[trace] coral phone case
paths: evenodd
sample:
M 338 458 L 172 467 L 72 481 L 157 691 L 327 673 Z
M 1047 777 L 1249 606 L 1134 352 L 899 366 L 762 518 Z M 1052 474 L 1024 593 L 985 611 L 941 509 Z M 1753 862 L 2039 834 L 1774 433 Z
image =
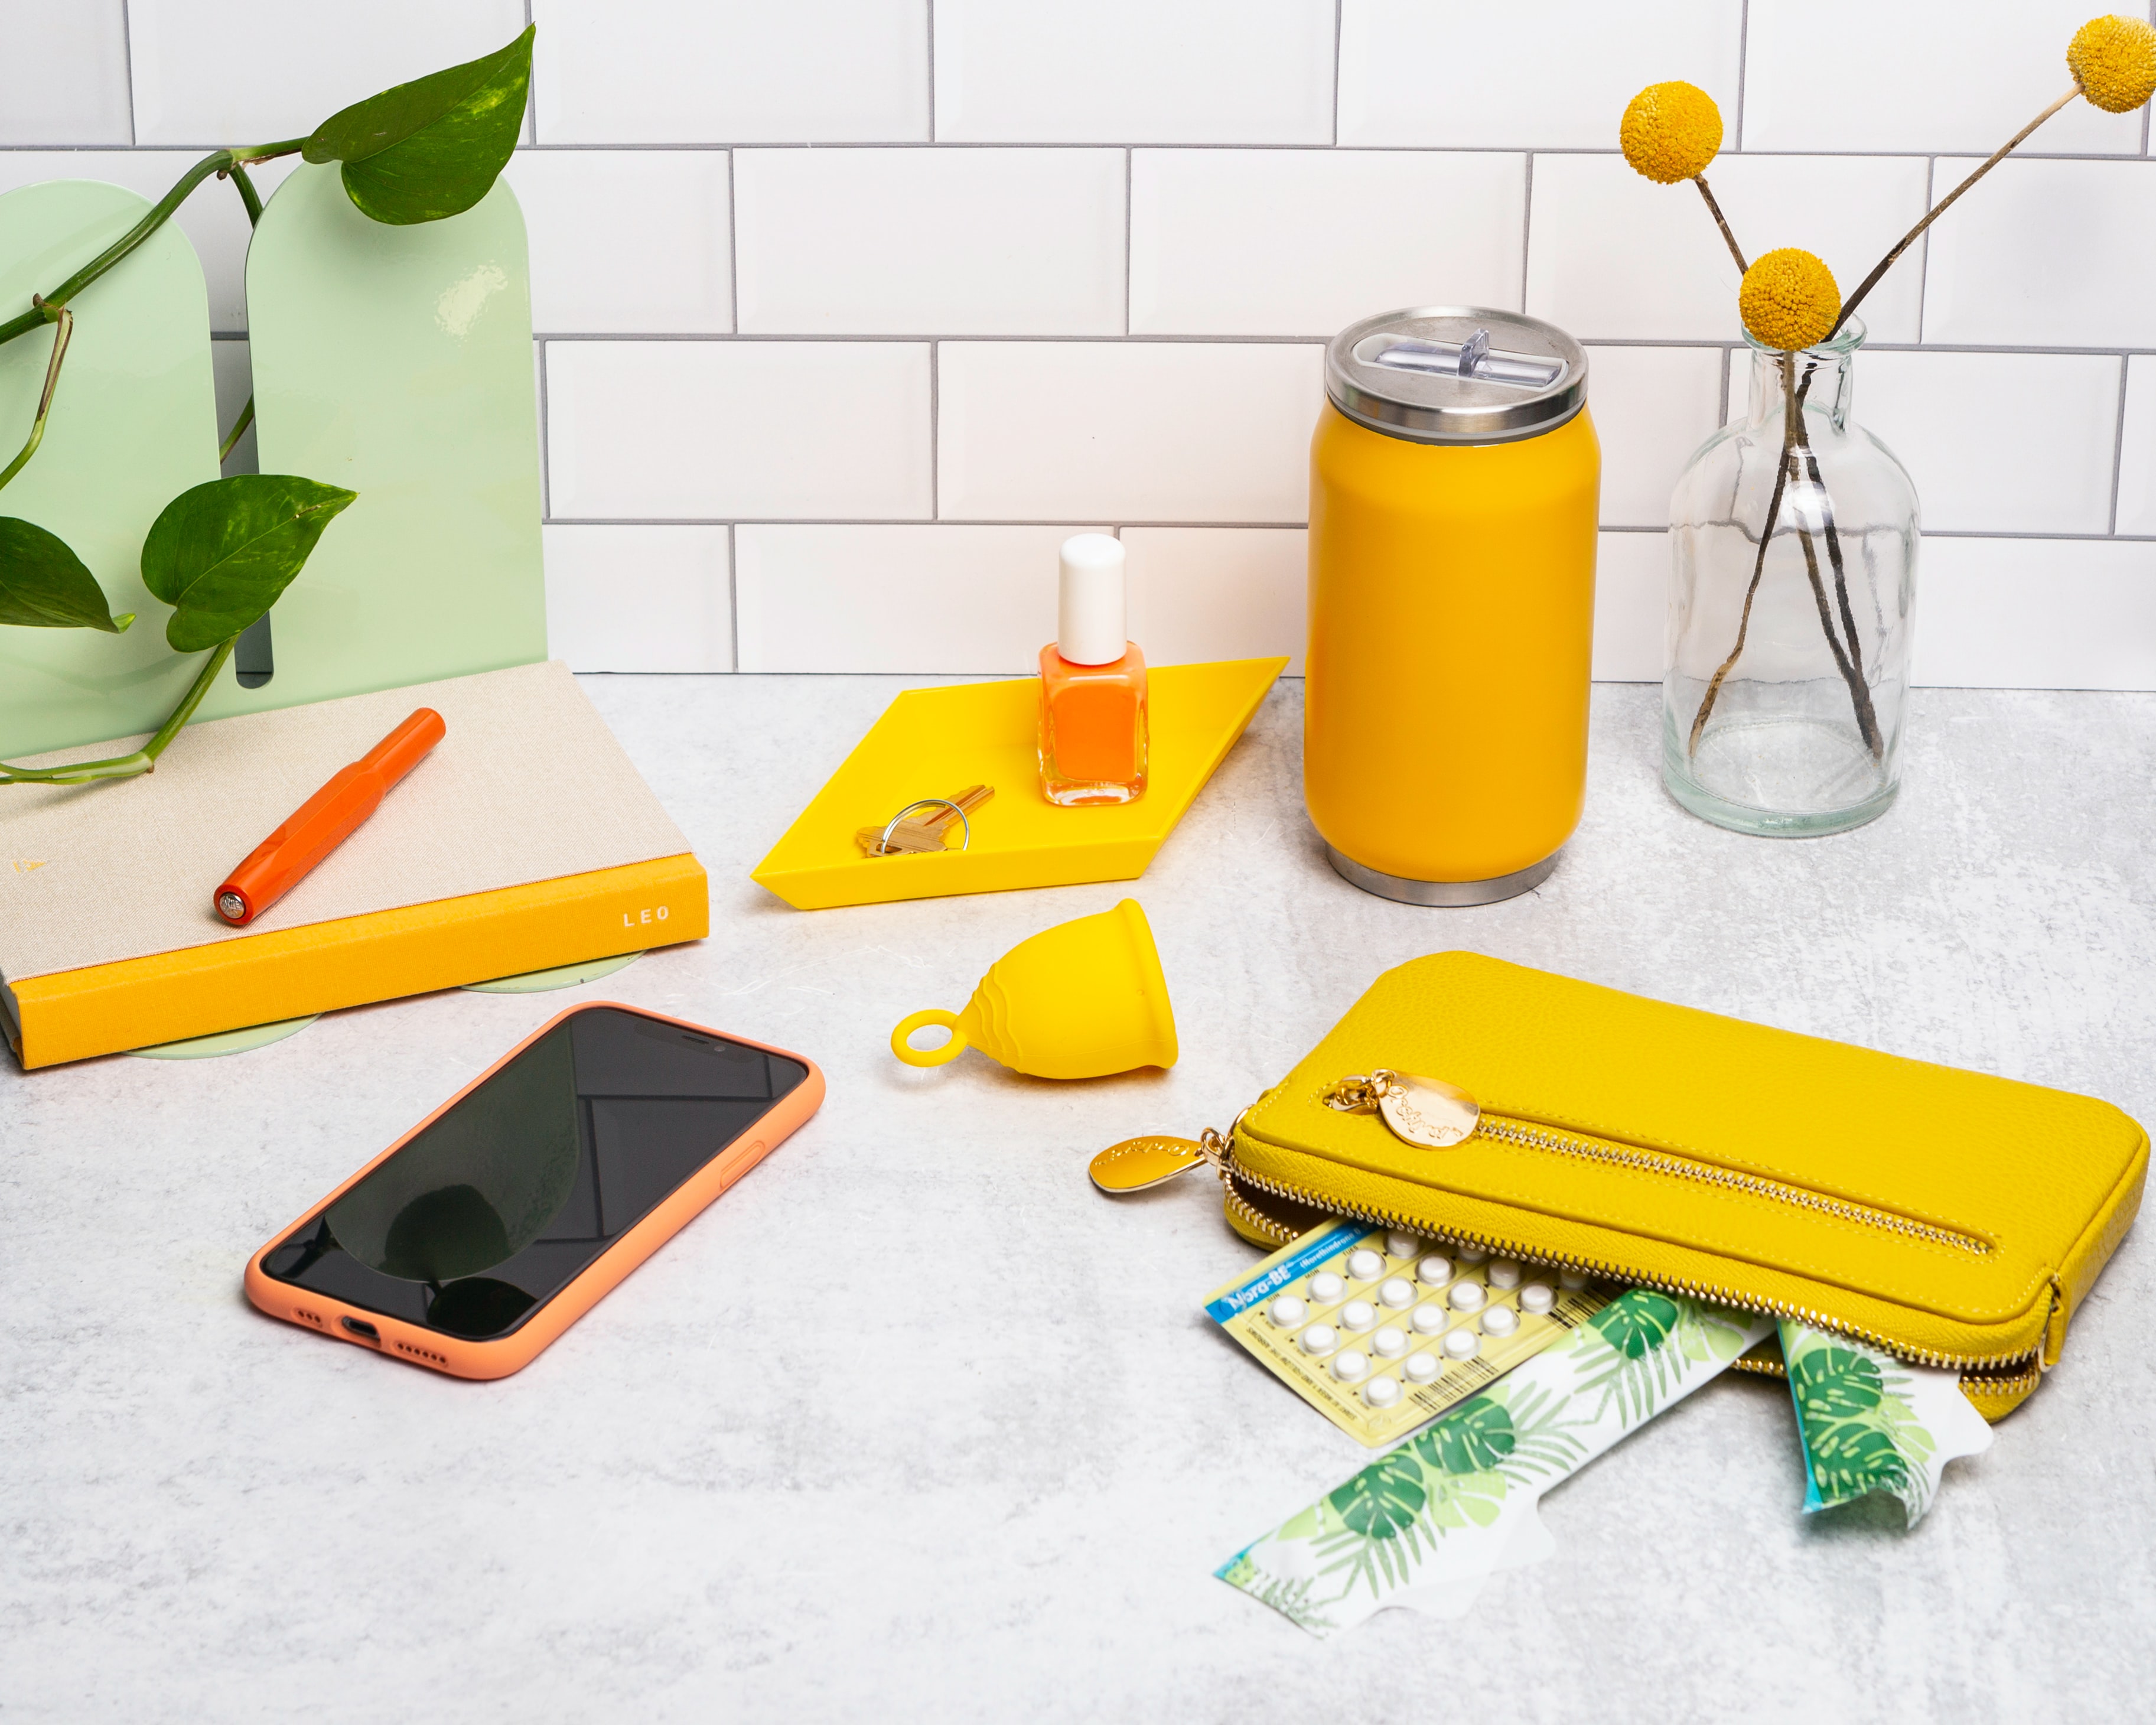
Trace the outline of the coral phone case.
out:
M 247 1297 L 260 1311 L 309 1329 L 451 1375 L 480 1380 L 506 1377 L 527 1364 L 659 1248 L 815 1113 L 825 1095 L 825 1078 L 816 1063 L 793 1051 L 618 1002 L 580 1003 L 547 1021 L 292 1223 L 280 1230 L 250 1256 L 244 1279 Z M 462 1099 L 476 1091 L 529 1047 L 572 1016 L 606 1007 L 778 1055 L 806 1066 L 808 1076 L 737 1139 L 726 1146 L 510 1334 L 484 1341 L 465 1340 L 278 1280 L 263 1268 L 266 1255 L 338 1199 Z M 374 1326 L 378 1340 L 352 1333 L 341 1322 L 346 1316 Z

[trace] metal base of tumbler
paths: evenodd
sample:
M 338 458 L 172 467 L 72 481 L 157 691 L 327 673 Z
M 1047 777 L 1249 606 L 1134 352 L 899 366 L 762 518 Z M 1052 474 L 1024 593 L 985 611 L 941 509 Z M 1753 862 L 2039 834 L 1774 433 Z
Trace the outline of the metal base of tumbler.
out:
M 1556 867 L 1563 850 L 1528 867 L 1505 875 L 1473 881 L 1430 881 L 1389 875 L 1359 865 L 1327 844 L 1325 853 L 1332 867 L 1346 880 L 1368 893 L 1400 902 L 1423 906 L 1460 907 L 1494 903 L 1525 893 L 1542 883 Z

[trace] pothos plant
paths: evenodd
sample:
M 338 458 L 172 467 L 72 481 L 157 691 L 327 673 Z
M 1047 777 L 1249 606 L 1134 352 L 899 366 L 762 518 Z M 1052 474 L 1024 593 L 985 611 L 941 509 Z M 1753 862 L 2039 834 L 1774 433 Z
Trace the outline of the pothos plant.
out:
M 74 301 L 164 225 L 198 185 L 213 177 L 232 182 L 253 225 L 263 208 L 247 169 L 295 153 L 312 164 L 338 163 L 343 187 L 359 212 L 383 224 L 409 225 L 461 214 L 484 198 L 510 159 L 522 124 L 535 29 L 530 27 L 501 50 L 380 93 L 332 115 L 306 137 L 218 150 L 195 164 L 131 229 L 18 315 L 0 324 L 0 346 L 49 326 L 54 344 L 27 442 L 0 473 L 3 488 L 33 458 L 44 436 L 74 324 Z M 329 525 L 357 494 L 293 475 L 228 476 L 193 487 L 171 501 L 151 527 L 140 553 L 142 584 L 172 610 L 164 633 L 176 655 L 207 654 L 188 689 L 162 726 L 138 750 L 105 760 L 40 769 L 0 762 L 0 783 L 78 783 L 147 773 L 200 705 L 246 629 L 267 614 L 301 569 Z M 0 515 L 0 626 L 87 629 L 119 634 L 136 621 L 132 613 L 115 615 L 95 578 L 62 538 L 30 521 Z M 254 415 L 251 396 L 222 444 L 220 459 L 228 454 Z

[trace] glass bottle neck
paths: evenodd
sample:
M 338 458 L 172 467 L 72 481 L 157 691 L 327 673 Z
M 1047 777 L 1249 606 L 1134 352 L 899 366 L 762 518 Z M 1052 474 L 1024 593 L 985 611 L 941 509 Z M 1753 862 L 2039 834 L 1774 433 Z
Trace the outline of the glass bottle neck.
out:
M 1817 349 L 1792 353 L 1753 349 L 1748 419 L 1751 427 L 1766 433 L 1781 426 L 1786 418 L 1788 391 L 1794 386 L 1804 413 L 1828 418 L 1837 434 L 1845 430 L 1851 396 L 1854 346 L 1839 352 Z

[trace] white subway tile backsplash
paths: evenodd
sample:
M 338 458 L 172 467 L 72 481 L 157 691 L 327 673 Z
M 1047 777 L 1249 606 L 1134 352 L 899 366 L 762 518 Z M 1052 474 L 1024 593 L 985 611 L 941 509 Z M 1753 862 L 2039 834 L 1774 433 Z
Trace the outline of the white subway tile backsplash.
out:
M 1301 675 L 1307 632 L 1307 532 L 1301 528 L 1128 527 L 1122 535 L 1127 553 L 1132 634 L 1152 665 L 1286 655 L 1288 675 Z
M 726 528 L 720 526 L 547 525 L 543 531 L 548 650 L 578 672 L 725 672 L 733 669 L 733 625 Z
M 2136 542 L 1926 536 L 1920 569 L 1912 680 L 1922 685 L 2156 691 L 2156 545 Z
M 1600 681 L 1660 682 L 1664 675 L 1668 593 L 1671 559 L 1667 532 L 1602 532 L 1599 538 L 1592 676 Z
M 1122 334 L 1124 326 L 1125 152 L 1113 150 L 746 150 L 735 152 L 741 328 L 752 332 L 891 334 Z
M 1356 319 L 1399 306 L 1437 303 L 1519 308 L 1527 158 L 1496 152 L 1242 150 L 1138 151 L 1132 156 L 1130 315 L 1133 333 L 1329 336 Z
M 212 331 L 238 332 L 247 329 L 244 275 L 250 227 L 238 193 L 229 183 L 212 179 L 198 185 L 173 218 L 193 245 L 203 270 Z M 81 179 L 117 184 L 156 203 L 200 157 L 198 151 L 167 150 L 86 151 L 0 151 L 0 193 L 53 179 Z M 249 172 L 259 193 L 266 202 L 289 174 L 295 157 L 259 165 Z
M 534 79 L 536 134 L 542 144 L 911 141 L 929 136 L 927 8 L 919 0 L 531 0 L 537 33 Z
M 1743 148 L 1764 151 L 1992 151 L 2015 134 L 2070 85 L 2063 56 L 2074 32 L 2097 8 L 2087 0 L 1749 0 Z M 2141 115 L 2111 116 L 2079 100 L 2049 121 L 2022 148 L 2023 152 L 2141 153 Z
M 519 150 L 506 173 L 525 215 L 530 250 L 533 326 L 541 333 L 725 333 L 732 329 L 728 157 L 725 151 Z
M 1902 352 L 1860 355 L 1853 375 L 1853 416 L 1900 458 L 1917 486 L 1924 528 L 1945 532 L 2104 533 L 2108 531 L 2121 365 L 2112 357 Z
M 1595 347 L 1589 350 L 1589 407 L 1602 451 L 1601 521 L 1610 526 L 1661 526 L 1667 524 L 1671 490 L 1691 454 L 1722 422 L 1723 355 L 1722 348 Z
M 940 347 L 939 513 L 946 518 L 988 520 L 1120 519 L 1125 521 L 1286 524 L 1306 517 L 1308 444 L 1322 398 L 1322 347 L 1283 344 L 943 342 Z
M 1609 5 L 1606 0 L 1343 0 L 1341 15 L 1338 141 L 1342 144 L 1614 150 L 1624 108 L 1649 83 L 1684 79 L 1709 91 L 1723 111 L 1727 147 L 1734 147 L 1743 10 L 1729 0 L 1659 0 L 1654 4 Z
M 2118 477 L 2116 533 L 2156 536 L 2156 356 L 2136 355 L 2128 359 Z
M 501 49 L 526 27 L 522 0 L 130 0 L 128 11 L 136 143 L 218 146 L 305 136 L 334 113 L 383 90 Z
M 69 0 L 67 4 L 13 3 L 0 8 L 7 33 L 6 53 L 0 55 L 0 145 L 127 144 L 131 141 L 125 0 Z
M 558 519 L 924 519 L 931 513 L 930 350 L 925 343 L 741 341 L 549 341 L 547 372 L 551 512 Z
M 1741 335 L 1737 305 L 1738 270 L 1695 187 L 1656 185 L 1636 175 L 1620 155 L 1537 155 L 1534 162 L 1525 308 L 1584 339 L 1735 340 Z M 1846 294 L 1924 213 L 1926 162 L 1918 157 L 1724 157 L 1707 176 L 1748 258 L 1784 246 L 1800 246 L 1823 257 Z M 1875 341 L 1915 341 L 1924 278 L 1922 252 L 1913 247 L 1866 301 L 1861 312 Z
M 1081 526 L 748 526 L 737 529 L 740 668 L 745 671 L 825 671 L 1031 675 L 1041 646 L 1055 639 L 1057 626 L 1058 547 L 1072 533 L 1102 529 Z
M 2156 162 L 2009 161 L 1994 169 L 1931 228 L 1923 336 L 1929 341 L 1965 344 L 2065 347 L 2156 346 Z M 1976 160 L 1941 158 L 1936 167 L 1934 196 L 1943 197 L 1978 164 Z
M 1328 143 L 1332 138 L 1335 7 L 1332 0 L 939 0 L 935 14 L 936 138 L 940 141 L 1110 143 Z

